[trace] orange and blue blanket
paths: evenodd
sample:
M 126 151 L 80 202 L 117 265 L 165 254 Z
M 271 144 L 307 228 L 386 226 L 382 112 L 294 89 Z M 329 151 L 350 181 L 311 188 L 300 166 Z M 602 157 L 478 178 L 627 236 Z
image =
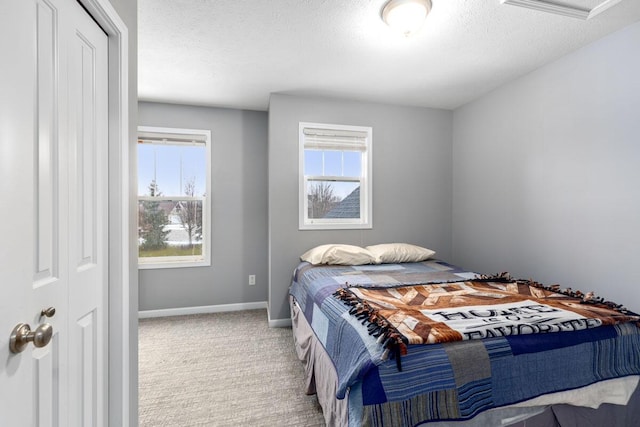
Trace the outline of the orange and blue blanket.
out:
M 574 331 L 621 323 L 640 321 L 640 317 L 621 306 L 599 299 L 593 295 L 550 287 L 528 280 L 513 280 L 506 272 L 493 278 L 441 283 L 379 288 L 348 286 L 338 289 L 334 295 L 350 306 L 350 313 L 369 324 L 369 329 L 384 337 L 384 328 L 391 330 L 406 344 L 428 344 L 526 334 L 547 333 Z
M 468 419 L 485 410 L 519 402 L 544 394 L 577 388 L 607 379 L 640 374 L 640 317 L 618 305 L 581 293 L 508 278 L 482 278 L 441 261 L 434 260 L 422 263 L 370 266 L 312 266 L 303 262 L 295 271 L 290 291 L 333 362 L 338 376 L 338 399 L 349 395 L 349 405 L 356 411 L 364 412 L 373 425 L 385 425 L 385 418 L 400 416 L 411 426 L 427 421 Z M 388 414 L 390 405 L 382 403 L 392 403 L 394 414 Z

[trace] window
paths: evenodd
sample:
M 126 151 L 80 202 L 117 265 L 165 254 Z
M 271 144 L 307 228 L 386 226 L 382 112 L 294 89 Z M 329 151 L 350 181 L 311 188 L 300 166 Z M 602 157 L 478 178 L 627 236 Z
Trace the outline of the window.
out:
M 211 135 L 209 130 L 200 130 L 148 127 L 138 127 L 138 259 L 140 268 L 165 268 L 210 265 L 210 141 Z
M 323 229 L 357 229 L 372 228 L 371 163 L 372 127 L 367 127 L 309 123 L 299 123 L 300 176 L 299 187 L 299 226 L 300 230 Z

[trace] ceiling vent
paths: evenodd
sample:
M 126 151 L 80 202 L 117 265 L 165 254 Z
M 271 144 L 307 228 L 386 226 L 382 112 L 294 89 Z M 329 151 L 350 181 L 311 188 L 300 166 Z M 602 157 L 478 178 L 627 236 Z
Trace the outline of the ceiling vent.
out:
M 501 0 L 502 4 L 506 4 L 528 8 L 550 13 L 577 18 L 585 20 L 590 19 L 617 4 L 622 0 L 564 0 L 560 1 L 540 0 Z

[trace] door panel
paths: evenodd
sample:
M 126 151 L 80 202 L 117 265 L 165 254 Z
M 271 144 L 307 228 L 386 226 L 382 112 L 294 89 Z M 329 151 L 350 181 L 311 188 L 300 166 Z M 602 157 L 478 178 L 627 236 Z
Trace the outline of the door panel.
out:
M 59 411 L 59 387 L 58 378 L 55 368 L 59 361 L 58 354 L 57 335 L 45 350 L 43 348 L 39 355 L 34 354 L 35 368 L 35 380 L 37 405 L 36 408 L 36 425 L 43 427 L 58 427 Z
M 34 4 L 29 2 L 2 1 L 0 5 L 0 52 L 3 58 L 3 64 L 0 68 L 0 151 L 0 195 L 4 205 L 10 200 L 15 209 L 1 211 L 0 234 L 4 238 L 0 248 L 0 425 L 33 425 L 34 414 L 17 414 L 15 408 L 25 408 L 20 402 L 24 396 L 30 406 L 32 399 L 28 394 L 33 380 L 32 372 L 29 368 L 32 362 L 31 355 L 12 355 L 9 350 L 9 335 L 16 323 L 30 321 L 26 319 L 30 312 L 32 287 L 34 280 L 34 204 L 33 189 L 35 185 L 34 172 L 34 149 L 35 127 L 33 122 L 36 73 L 32 53 L 36 44 L 36 34 L 33 30 L 35 15 Z
M 68 268 L 63 261 L 67 258 L 66 223 L 62 217 L 68 197 L 64 153 L 60 143 L 59 108 L 64 101 L 59 92 L 59 67 L 60 37 L 58 33 L 59 26 L 60 6 L 53 1 L 37 0 L 35 4 L 35 64 L 36 76 L 34 114 L 35 134 L 33 140 L 34 165 L 33 170 L 34 181 L 32 218 L 34 258 L 32 266 L 33 280 L 31 287 L 31 304 L 26 318 L 16 320 L 28 322 L 33 329 L 46 322 L 52 325 L 54 333 L 51 342 L 43 348 L 29 347 L 24 353 L 32 358 L 35 391 L 33 408 L 36 426 L 59 426 L 64 424 L 64 415 L 61 411 L 61 389 L 65 380 L 60 375 L 60 360 L 66 360 L 66 345 L 61 345 L 60 339 L 66 335 L 67 325 L 66 314 L 68 310 L 66 296 L 68 289 Z M 41 310 L 54 306 L 57 314 L 50 318 L 41 315 Z
M 107 164 L 108 153 L 107 106 L 107 36 L 78 5 L 74 3 L 73 19 L 73 31 L 68 59 L 69 127 L 68 141 L 73 161 L 70 169 L 69 234 L 71 238 L 69 245 L 70 266 L 69 279 L 70 322 L 69 347 L 69 364 L 79 368 L 70 370 L 70 414 L 72 425 L 87 426 L 101 426 L 106 406 L 104 387 L 106 383 L 106 312 L 105 308 L 107 275 Z
M 71 83 L 78 86 L 77 103 L 77 114 L 76 157 L 79 161 L 76 165 L 78 175 L 77 179 L 76 194 L 78 201 L 77 213 L 79 220 L 75 225 L 79 248 L 77 263 L 78 268 L 88 267 L 95 264 L 96 223 L 97 179 L 96 160 L 95 156 L 97 143 L 95 131 L 95 120 L 94 77 L 96 57 L 96 50 L 85 38 L 83 34 L 77 34 L 75 52 L 78 56 L 74 65 L 79 68 L 77 75 L 78 80 Z
M 35 243 L 37 247 L 37 255 L 35 277 L 36 283 L 40 283 L 55 279 L 58 275 L 59 218 L 57 208 L 59 204 L 58 179 L 58 141 L 56 115 L 58 101 L 57 92 L 56 65 L 57 40 L 55 29 L 57 25 L 56 18 L 56 9 L 49 3 L 42 1 L 37 2 L 37 87 L 37 137 L 35 138 L 37 162 L 37 178 L 35 192 L 36 214 L 35 225 Z
M 4 58 L 0 73 L 0 194 L 2 201 L 0 231 L 4 243 L 0 245 L 0 426 L 103 426 L 106 422 L 106 369 L 107 223 L 107 134 L 107 37 L 75 0 L 23 0 L 0 2 L 0 54 Z M 19 354 L 9 352 L 9 336 L 14 326 L 22 321 L 33 329 L 46 322 L 53 326 L 53 337 L 47 346 L 37 348 L 31 343 Z M 55 307 L 55 315 L 46 318 L 41 312 L 48 307 Z
M 85 402 L 82 406 L 78 408 L 76 413 L 81 421 L 80 425 L 85 426 L 95 426 L 97 423 L 97 414 L 98 404 L 96 396 L 97 392 L 96 363 L 97 362 L 96 351 L 98 344 L 96 340 L 96 324 L 94 320 L 94 313 L 92 312 L 78 320 L 74 333 L 80 338 L 79 359 L 80 363 L 79 367 L 78 378 L 80 389 L 79 401 Z

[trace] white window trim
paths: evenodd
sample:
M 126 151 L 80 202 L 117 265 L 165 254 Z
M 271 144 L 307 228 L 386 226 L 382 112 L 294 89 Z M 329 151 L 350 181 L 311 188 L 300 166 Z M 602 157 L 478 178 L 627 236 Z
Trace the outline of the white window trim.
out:
M 347 229 L 373 229 L 372 187 L 372 127 L 304 122 L 299 122 L 299 230 L 324 230 Z M 307 182 L 311 179 L 321 178 L 317 176 L 304 176 L 305 135 L 304 129 L 324 129 L 331 131 L 337 131 L 366 133 L 365 144 L 366 148 L 363 152 L 361 168 L 362 176 L 360 180 L 360 219 L 340 218 L 307 219 L 308 199 L 306 195 Z M 323 176 L 322 180 L 352 181 L 352 177 L 339 177 Z
M 211 232 L 212 228 L 211 223 L 211 202 L 212 198 L 211 189 L 211 130 L 174 128 L 147 126 L 138 126 L 138 133 L 142 132 L 153 133 L 165 133 L 189 135 L 205 135 L 205 150 L 207 158 L 206 166 L 205 199 L 203 206 L 202 232 L 203 238 L 203 255 L 195 257 L 193 260 L 189 260 L 190 257 L 152 257 L 142 258 L 138 257 L 138 269 L 147 269 L 180 268 L 211 266 Z M 182 200 L 188 199 L 188 196 L 175 196 L 167 198 L 172 199 L 178 198 Z M 142 198 L 138 194 L 137 201 Z M 137 242 L 138 237 L 136 234 L 135 238 Z

